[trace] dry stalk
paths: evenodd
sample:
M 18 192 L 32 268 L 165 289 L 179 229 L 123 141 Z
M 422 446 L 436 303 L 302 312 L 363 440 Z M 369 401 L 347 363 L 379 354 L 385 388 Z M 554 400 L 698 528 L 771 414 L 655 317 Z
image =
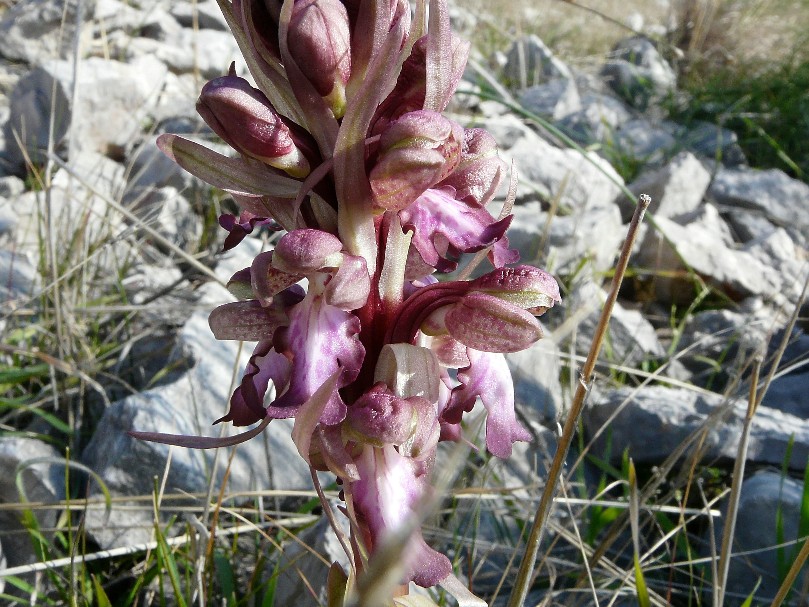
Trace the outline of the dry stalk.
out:
M 563 468 L 585 400 L 603 342 L 612 312 L 638 231 L 644 215 L 651 201 L 649 195 L 641 195 L 638 200 L 614 274 L 609 294 L 604 306 L 584 367 L 581 372 L 575 395 L 557 446 L 557 450 L 548 473 L 548 480 L 543 492 L 526 545 L 516 582 L 508 603 L 508 607 L 519 607 L 524 604 L 534 571 L 536 558 L 540 547 L 545 525 Z

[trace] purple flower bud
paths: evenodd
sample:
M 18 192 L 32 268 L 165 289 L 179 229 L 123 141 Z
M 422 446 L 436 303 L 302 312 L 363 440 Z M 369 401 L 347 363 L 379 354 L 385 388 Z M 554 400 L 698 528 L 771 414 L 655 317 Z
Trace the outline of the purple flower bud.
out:
M 288 46 L 291 55 L 300 69 L 316 90 L 327 102 L 336 118 L 341 118 L 345 112 L 346 99 L 345 90 L 351 71 L 350 28 L 346 7 L 338 0 L 295 0 L 289 27 Z
M 503 161 L 497 156 L 497 145 L 493 137 L 483 129 L 476 128 L 465 130 L 459 165 L 448 178 L 441 182 L 439 186 L 452 186 L 456 191 L 455 198 L 475 206 L 481 206 L 487 204 L 495 194 L 503 175 Z
M 506 268 L 498 268 L 472 281 L 471 285 L 473 289 L 515 304 L 537 316 L 541 315 L 555 304 L 561 302 L 559 287 L 556 281 L 550 274 L 532 266 L 521 265 L 516 267 Z
M 294 141 L 291 131 L 263 93 L 249 84 L 245 79 L 231 75 L 210 80 L 203 88 L 196 106 L 198 112 L 215 133 L 235 149 L 244 154 L 258 159 L 295 177 L 305 177 L 310 171 L 309 163 Z
M 532 314 L 513 304 L 493 296 L 478 292 L 470 292 L 459 300 L 446 314 L 445 322 L 450 335 L 468 347 L 487 352 L 514 352 L 523 350 L 542 337 L 542 328 Z
M 429 188 L 446 178 L 455 168 L 459 162 L 463 131 L 459 125 L 435 112 L 423 110 L 404 114 L 400 119 L 392 123 L 381 135 L 379 157 L 369 176 L 370 183 L 375 202 L 381 208 L 398 211 L 407 207 Z
M 343 245 L 339 238 L 327 232 L 309 228 L 294 230 L 284 235 L 279 241 L 274 251 L 272 263 L 275 268 L 292 274 L 307 275 L 327 267 L 339 267 L 343 257 L 341 250 Z

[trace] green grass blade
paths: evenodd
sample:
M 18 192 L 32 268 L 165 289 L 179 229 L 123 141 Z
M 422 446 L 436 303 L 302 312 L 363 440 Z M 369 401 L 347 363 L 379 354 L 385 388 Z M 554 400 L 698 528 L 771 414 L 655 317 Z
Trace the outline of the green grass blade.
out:
M 158 559 L 161 566 L 168 575 L 174 592 L 174 599 L 178 607 L 187 607 L 187 604 L 182 594 L 182 587 L 180 581 L 179 569 L 170 547 L 165 540 L 165 536 L 157 523 L 154 524 L 155 533 L 155 537 L 157 544 Z
M 112 607 L 112 604 L 101 583 L 96 575 L 91 575 L 95 597 L 94 604 L 98 607 Z

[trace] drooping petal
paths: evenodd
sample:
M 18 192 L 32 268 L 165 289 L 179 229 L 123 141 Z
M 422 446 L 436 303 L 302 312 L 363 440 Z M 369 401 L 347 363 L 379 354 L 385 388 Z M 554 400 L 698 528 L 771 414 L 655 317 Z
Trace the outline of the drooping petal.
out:
M 517 250 L 508 250 L 508 242 L 504 235 L 513 218 L 509 215 L 497 222 L 486 209 L 470 207 L 463 202 L 454 199 L 450 189 L 428 189 L 413 204 L 399 212 L 403 227 L 414 230 L 412 244 L 426 263 L 442 272 L 453 271 L 458 265 L 448 258 L 447 250 L 440 250 L 438 246 L 443 242 L 449 245 L 452 254 L 476 252 L 494 244 L 490 257 L 496 266 L 515 262 L 520 258 Z
M 238 426 L 248 425 L 267 416 L 276 419 L 280 419 L 290 417 L 289 412 L 275 409 L 269 414 L 264 405 L 264 398 L 271 381 L 278 392 L 282 392 L 288 383 L 291 364 L 286 357 L 274 351 L 270 339 L 258 343 L 246 367 L 240 386 L 235 389 L 230 401 L 230 408 L 227 414 L 213 423 L 230 422 Z
M 360 524 L 366 526 L 370 535 L 371 551 L 393 533 L 402 528 L 414 514 L 414 510 L 427 489 L 424 475 L 419 474 L 419 465 L 410 458 L 403 456 L 391 444 L 381 448 L 366 446 L 356 461 L 361 479 L 351 484 L 351 491 Z M 451 564 L 447 557 L 430 548 L 423 539 L 420 530 L 415 529 L 403 556 L 407 564 L 404 582 L 412 581 L 423 587 L 433 586 L 451 573 Z
M 513 443 L 517 441 L 530 441 L 533 436 L 517 421 L 514 405 L 514 389 L 511 374 L 503 354 L 482 352 L 469 348 L 468 353 L 471 365 L 459 371 L 458 380 L 462 383 L 453 390 L 449 407 L 454 412 L 469 410 L 474 405 L 475 399 L 479 396 L 488 413 L 486 421 L 486 442 L 487 450 L 498 458 L 506 459 L 511 455 Z
M 336 389 L 337 380 L 341 371 L 339 367 L 312 395 L 298 410 L 291 435 L 300 455 L 306 462 L 310 464 L 310 447 L 315 429 L 323 415 Z

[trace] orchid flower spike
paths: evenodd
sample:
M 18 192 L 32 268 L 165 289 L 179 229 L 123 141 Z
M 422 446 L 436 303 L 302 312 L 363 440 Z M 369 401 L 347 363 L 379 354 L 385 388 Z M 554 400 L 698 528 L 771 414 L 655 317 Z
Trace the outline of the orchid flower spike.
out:
M 223 421 L 239 426 L 260 425 L 228 443 L 253 437 L 273 419 L 294 418 L 293 439 L 302 458 L 315 470 L 329 470 L 338 477 L 352 522 L 355 567 L 363 571 L 374 554 L 417 519 L 430 488 L 431 473 L 440 442 L 464 438 L 463 418 L 480 401 L 487 412 L 485 447 L 494 457 L 509 458 L 514 442 L 531 440 L 514 412 L 514 389 L 504 354 L 525 349 L 543 336 L 537 317 L 560 301 L 559 286 L 548 273 L 519 262 L 505 235 L 512 216 L 494 217 L 488 209 L 505 173 L 493 137 L 480 128 L 466 129 L 443 113 L 463 73 L 469 46 L 451 33 L 446 0 L 418 0 L 415 14 L 430 17 L 411 20 L 410 3 L 404 0 L 283 0 L 218 0 L 249 67 L 252 84 L 232 70 L 204 85 L 196 108 L 209 126 L 234 152 L 225 156 L 176 135 L 162 135 L 157 145 L 189 172 L 232 195 L 241 215 L 224 215 L 219 222 L 229 232 L 224 248 L 231 248 L 260 226 L 284 233 L 274 245 L 233 276 L 227 286 L 238 300 L 212 310 L 209 326 L 217 338 L 256 342 Z M 414 531 L 403 546 L 401 583 L 454 586 L 451 562 Z M 437 278 L 456 269 L 463 255 L 485 251 L 492 269 L 473 281 Z M 140 438 L 203 447 L 225 444 L 212 439 L 133 433 Z

